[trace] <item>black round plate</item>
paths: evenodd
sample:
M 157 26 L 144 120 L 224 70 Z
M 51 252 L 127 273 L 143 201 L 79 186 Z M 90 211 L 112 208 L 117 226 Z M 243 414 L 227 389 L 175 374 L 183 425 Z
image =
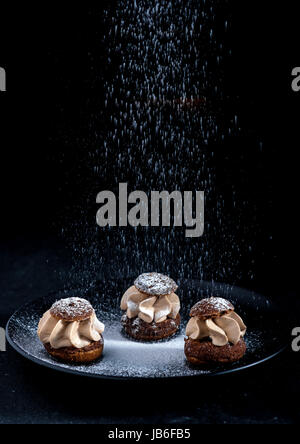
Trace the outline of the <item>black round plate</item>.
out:
M 251 367 L 274 357 L 287 347 L 290 330 L 283 315 L 274 304 L 267 300 L 264 296 L 242 289 L 221 284 L 215 284 L 191 280 L 181 281 L 178 293 L 182 302 L 182 327 L 180 333 L 171 339 L 156 343 L 146 343 L 134 341 L 124 336 L 120 321 L 122 314 L 119 307 L 120 299 L 123 293 L 131 284 L 132 280 L 124 279 L 116 281 L 106 281 L 104 286 L 102 282 L 89 289 L 69 289 L 41 298 L 22 307 L 12 316 L 7 325 L 7 338 L 12 347 L 23 356 L 36 363 L 60 371 L 94 378 L 133 379 L 144 379 L 188 377 L 193 377 L 201 375 L 216 375 L 233 372 Z M 212 295 L 223 297 L 233 302 L 237 311 L 243 318 L 248 327 L 246 338 L 247 346 L 247 353 L 241 361 L 233 364 L 215 366 L 211 368 L 194 368 L 187 363 L 184 353 L 184 334 L 190 308 L 199 300 Z M 39 320 L 43 314 L 56 300 L 72 296 L 86 297 L 92 303 L 100 320 L 106 324 L 106 330 L 104 334 L 105 346 L 103 357 L 97 362 L 87 365 L 72 365 L 59 362 L 48 355 L 37 337 L 37 328 Z

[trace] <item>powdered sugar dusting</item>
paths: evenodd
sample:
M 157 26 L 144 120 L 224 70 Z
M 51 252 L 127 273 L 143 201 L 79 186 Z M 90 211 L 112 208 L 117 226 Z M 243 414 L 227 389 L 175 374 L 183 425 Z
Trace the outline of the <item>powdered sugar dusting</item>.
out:
M 62 299 L 54 303 L 51 309 L 51 313 L 55 316 L 61 317 L 63 319 L 70 320 L 78 318 L 87 317 L 91 315 L 93 311 L 93 307 L 87 300 L 80 298 L 74 297 Z
M 219 315 L 225 312 L 232 311 L 234 310 L 234 306 L 232 305 L 230 301 L 224 299 L 219 297 L 212 297 L 210 298 L 201 300 L 192 308 L 191 312 L 191 316 L 200 316 L 204 317 L 215 316 Z
M 219 311 L 230 310 L 233 308 L 231 303 L 228 301 L 222 298 L 217 298 L 213 297 L 208 300 L 209 305 L 214 308 L 214 309 Z
M 161 296 L 168 295 L 172 293 L 178 289 L 178 287 L 174 280 L 168 277 L 158 273 L 145 273 L 137 278 L 134 284 L 138 290 L 147 294 L 155 296 Z

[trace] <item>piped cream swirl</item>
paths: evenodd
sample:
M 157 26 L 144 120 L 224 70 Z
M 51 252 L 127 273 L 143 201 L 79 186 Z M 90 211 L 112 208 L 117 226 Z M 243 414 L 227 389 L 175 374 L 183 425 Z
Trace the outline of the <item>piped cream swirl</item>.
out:
M 43 344 L 50 344 L 53 349 L 60 349 L 66 347 L 74 347 L 78 349 L 84 348 L 94 342 L 100 341 L 101 335 L 105 330 L 105 326 L 97 318 L 95 313 L 88 319 L 84 321 L 80 321 L 68 322 L 56 319 L 51 315 L 50 311 L 47 311 L 39 322 L 38 331 L 38 336 Z
M 151 322 L 160 323 L 170 318 L 175 320 L 180 310 L 180 301 L 177 295 L 173 293 L 167 296 L 148 296 L 147 294 L 140 292 L 134 285 L 127 290 L 122 299 L 121 304 L 121 309 L 127 312 L 127 318 L 132 319 L 138 317 L 147 323 L 153 323 Z
M 187 325 L 186 334 L 190 339 L 197 340 L 208 338 L 210 338 L 213 344 L 220 347 L 231 343 L 235 345 L 245 336 L 247 328 L 241 318 L 235 312 L 231 312 L 221 317 L 202 320 L 196 317 L 192 317 Z

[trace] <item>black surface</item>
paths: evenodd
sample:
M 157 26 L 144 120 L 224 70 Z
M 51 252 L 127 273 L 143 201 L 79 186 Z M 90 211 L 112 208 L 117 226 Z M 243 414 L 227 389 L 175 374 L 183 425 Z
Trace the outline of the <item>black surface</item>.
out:
M 170 383 L 136 383 L 114 382 L 86 379 L 62 374 L 37 366 L 21 357 L 8 346 L 7 353 L 0 353 L 0 423 L 106 423 L 110 424 L 143 423 L 155 424 L 198 423 L 295 423 L 300 420 L 298 407 L 300 366 L 299 355 L 288 351 L 271 361 L 255 369 L 250 369 L 240 374 L 223 376 L 211 379 L 205 384 L 186 381 Z M 0 325 L 4 325 L 13 311 L 23 302 L 39 297 L 47 289 L 59 289 L 66 278 L 70 263 L 67 253 L 56 243 L 54 238 L 46 242 L 37 240 L 18 242 L 2 245 L 0 281 L 1 287 L 1 300 Z M 152 400 L 141 406 L 141 393 L 153 393 L 166 393 L 167 402 L 157 402 L 151 394 Z
M 37 9 L 36 4 L 14 6 L 6 3 L 1 6 L 0 27 L 0 65 L 8 70 L 8 93 L 0 96 L 1 197 L 0 268 L 0 326 L 4 327 L 12 313 L 22 304 L 69 284 L 71 275 L 76 285 L 95 279 L 95 269 L 83 277 L 69 272 L 72 268 L 71 251 L 63 249 L 57 240 L 49 237 L 55 223 L 55 232 L 61 232 L 60 213 L 72 215 L 73 207 L 81 203 L 90 180 L 84 163 L 86 140 L 90 141 L 90 122 L 102 106 L 103 85 L 101 77 L 90 87 L 91 74 L 88 53 L 94 56 L 94 68 L 100 70 L 105 65 L 98 40 L 101 11 L 95 7 L 52 3 Z M 297 211 L 299 180 L 298 146 L 299 134 L 299 95 L 291 92 L 291 71 L 299 62 L 298 15 L 293 1 L 280 4 L 257 1 L 223 1 L 219 3 L 232 13 L 232 25 L 225 45 L 232 48 L 232 56 L 226 60 L 224 91 L 231 99 L 222 111 L 231 113 L 233 107 L 240 116 L 244 131 L 241 138 L 230 138 L 217 154 L 215 167 L 218 174 L 217 188 L 229 194 L 233 183 L 238 187 L 240 196 L 250 202 L 243 215 L 242 226 L 255 219 L 261 229 L 247 234 L 255 240 L 255 250 L 243 256 L 240 266 L 242 276 L 247 275 L 249 261 L 253 261 L 254 280 L 243 278 L 238 285 L 257 290 L 278 301 L 295 315 L 295 327 L 299 317 L 299 233 Z M 8 351 L 0 354 L 0 422 L 51 422 L 56 423 L 87 422 L 214 423 L 299 422 L 300 370 L 300 354 L 289 352 L 256 369 L 251 369 L 242 374 L 215 379 L 213 384 L 197 387 L 192 383 L 158 385 L 85 381 L 68 375 L 56 374 L 24 360 L 8 347 Z M 150 402 L 141 407 L 139 392 L 155 393 L 154 389 L 168 394 L 165 402 Z M 115 276 L 126 269 L 126 259 L 116 267 L 101 272 Z M 239 225 L 230 224 L 235 239 L 243 241 Z M 260 138 L 265 143 L 261 155 L 256 148 Z M 115 251 L 105 252 L 113 265 Z M 105 186 L 115 182 L 116 177 L 107 177 Z M 95 210 L 91 208 L 91 219 L 94 224 Z M 100 2 L 107 3 L 112 9 L 115 2 Z M 192 396 L 196 389 L 202 395 Z M 98 139 L 91 140 L 97 146 Z

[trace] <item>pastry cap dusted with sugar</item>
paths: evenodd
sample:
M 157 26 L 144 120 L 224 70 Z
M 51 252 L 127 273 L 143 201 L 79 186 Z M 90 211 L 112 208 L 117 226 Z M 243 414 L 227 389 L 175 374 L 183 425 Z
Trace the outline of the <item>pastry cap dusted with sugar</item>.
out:
M 193 317 L 197 317 L 203 320 L 215 317 L 223 316 L 224 315 L 229 314 L 235 310 L 234 306 L 230 302 L 226 300 L 221 298 L 212 297 L 207 299 L 204 299 L 199 302 L 191 309 L 190 316 Z
M 79 321 L 83 321 L 89 319 L 93 315 L 94 311 L 93 307 L 87 300 L 79 298 L 73 297 L 74 298 L 63 299 L 57 302 L 51 307 L 50 312 L 53 318 L 63 321 L 68 322 Z
M 167 296 L 177 291 L 178 286 L 174 280 L 167 276 L 163 275 L 159 273 L 146 273 L 141 275 L 135 280 L 134 284 L 137 290 L 150 296 Z

